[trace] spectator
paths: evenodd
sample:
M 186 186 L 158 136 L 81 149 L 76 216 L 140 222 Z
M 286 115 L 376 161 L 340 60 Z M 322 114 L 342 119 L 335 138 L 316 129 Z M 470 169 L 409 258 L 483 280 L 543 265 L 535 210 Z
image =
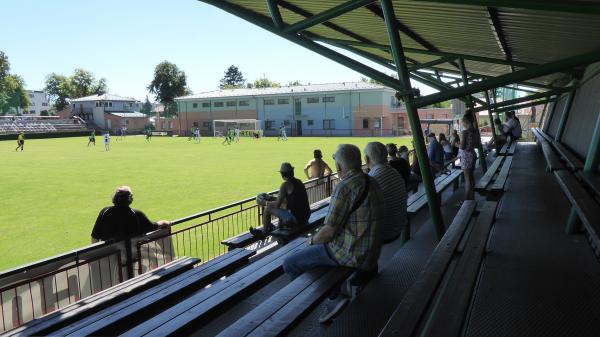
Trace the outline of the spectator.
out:
M 506 122 L 503 126 L 503 133 L 509 143 L 522 137 L 522 130 L 520 122 L 516 116 L 515 111 L 510 111 L 506 113 Z
M 139 210 L 130 208 L 130 206 L 133 201 L 133 194 L 131 188 L 127 186 L 122 186 L 117 188 L 112 198 L 113 206 L 106 207 L 101 210 L 98 216 L 92 232 L 92 243 L 111 240 L 118 241 L 137 236 L 156 230 L 160 227 L 170 225 L 169 221 L 163 220 L 156 222 L 151 222 L 143 212 Z
M 444 152 L 442 147 L 435 137 L 435 133 L 430 133 L 428 137 L 429 141 L 428 154 L 429 161 L 434 173 L 436 173 L 443 170 L 444 158 Z
M 403 145 L 399 147 L 398 157 L 401 159 L 403 159 L 409 162 L 409 151 L 407 147 Z
M 499 149 L 505 144 L 507 139 L 503 132 L 503 126 L 499 118 L 495 118 L 493 122 L 497 131 L 497 134 L 495 135 L 495 139 L 493 139 L 488 143 L 487 148 L 489 152 L 494 146 L 497 150 Z
M 388 243 L 397 239 L 407 223 L 407 216 L 406 212 L 407 206 L 407 196 L 405 182 L 401 175 L 387 163 L 386 148 L 381 142 L 369 142 L 365 148 L 365 162 L 370 169 L 369 176 L 373 177 L 380 187 L 383 195 L 383 207 L 385 211 L 379 224 L 381 236 L 383 243 Z
M 444 160 L 447 161 L 453 158 L 453 153 L 451 144 L 448 141 L 444 133 L 440 133 L 439 138 L 439 142 L 443 149 L 444 153 Z
M 263 230 L 257 229 L 250 227 L 250 232 L 256 237 L 263 238 L 267 235 L 274 229 L 270 217 L 275 216 L 279 218 L 279 227 L 289 227 L 306 224 L 309 218 L 311 212 L 307 194 L 304 184 L 298 179 L 294 177 L 294 169 L 290 163 L 283 162 L 279 171 L 284 182 L 281 185 L 276 200 L 266 201 L 263 216 Z M 285 201 L 286 208 L 281 208 Z
M 450 143 L 452 147 L 453 155 L 455 157 L 459 156 L 458 155 L 459 150 L 460 146 L 460 136 L 458 135 L 458 131 L 455 129 L 453 129 L 452 134 L 450 138 Z
M 465 113 L 462 120 L 464 130 L 462 131 L 459 156 L 465 180 L 466 200 L 474 200 L 474 178 L 473 173 L 475 166 L 476 157 L 475 148 L 479 146 L 480 139 L 477 135 L 474 125 L 474 119 L 473 114 Z
M 304 168 L 304 172 L 308 179 L 322 178 L 327 175 L 330 175 L 332 172 L 331 168 L 328 165 L 322 158 L 322 153 L 320 149 L 315 149 L 313 153 L 314 159 L 310 160 Z
M 410 175 L 410 168 L 407 160 L 398 156 L 398 152 L 396 144 L 390 143 L 386 145 L 387 155 L 387 160 L 390 166 L 394 169 L 401 175 L 404 180 L 405 185 Z M 408 149 L 404 146 L 403 146 L 406 151 L 407 155 Z
M 341 144 L 334 156 L 336 167 L 341 180 L 332 194 L 329 209 L 322 228 L 313 236 L 309 238 L 308 247 L 286 257 L 283 264 L 284 271 L 294 279 L 305 271 L 319 267 L 330 267 L 345 266 L 361 270 L 373 275 L 377 270 L 377 259 L 379 255 L 381 244 L 379 230 L 379 223 L 384 211 L 382 207 L 383 198 L 381 189 L 375 180 L 362 172 L 360 151 L 356 146 L 348 144 Z M 327 302 L 328 312 L 321 318 L 321 322 L 326 322 L 338 312 L 348 301 L 348 297 L 337 295 Z

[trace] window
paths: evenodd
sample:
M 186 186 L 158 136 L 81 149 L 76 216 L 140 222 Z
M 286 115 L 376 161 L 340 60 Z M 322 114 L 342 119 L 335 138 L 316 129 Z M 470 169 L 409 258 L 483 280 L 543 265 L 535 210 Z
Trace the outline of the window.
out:
M 173 122 L 169 122 L 169 129 L 173 129 Z
M 249 106 L 249 101 L 245 100 L 240 101 L 238 102 L 238 106 Z
M 327 130 L 330 129 L 335 129 L 335 120 L 333 119 L 325 119 L 327 120 L 323 120 L 323 129 Z
M 289 104 L 289 99 L 278 99 L 277 104 L 280 105 L 284 105 Z
M 274 99 L 265 99 L 264 101 L 264 105 L 274 105 Z
M 192 106 L 194 109 L 198 108 L 198 103 L 193 103 Z
M 100 102 L 95 102 L 95 107 L 99 107 L 100 106 Z
M 211 123 L 206 121 L 204 122 L 202 123 L 204 124 L 202 124 L 204 128 L 209 128 L 210 130 L 211 124 Z
M 335 97 L 323 97 L 322 102 L 325 103 L 331 103 L 335 102 Z
M 226 106 L 231 107 L 235 107 L 237 103 L 236 101 L 227 101 L 226 104 Z
M 307 120 L 307 125 L 309 126 L 313 126 L 314 124 L 314 120 Z
M 129 120 L 125 120 L 125 124 L 128 125 L 129 125 Z
M 133 102 L 130 102 L 129 105 L 129 107 L 133 107 Z
M 198 127 L 199 125 L 199 123 L 197 122 L 193 122 L 193 127 Z
M 202 108 L 209 108 L 210 106 L 210 102 L 203 102 L 202 104 Z
M 44 102 L 43 101 L 42 106 L 48 106 L 48 103 Z
M 317 97 L 311 97 L 307 98 L 307 103 L 319 103 L 319 98 Z
M 399 117 L 398 120 L 398 126 L 400 129 L 404 129 L 405 127 L 405 122 L 403 117 Z
M 363 129 L 368 129 L 369 127 L 369 120 L 367 119 L 363 119 L 362 121 L 362 125 Z
M 381 128 L 381 118 L 378 118 L 374 120 L 374 128 L 378 129 Z
M 288 120 L 284 120 L 284 124 L 285 126 L 289 126 L 290 125 L 290 121 Z
M 267 120 L 266 122 L 265 120 L 265 129 L 268 130 L 273 130 L 273 121 L 271 121 Z
M 213 105 L 215 107 L 222 107 L 224 106 L 224 102 L 214 102 Z

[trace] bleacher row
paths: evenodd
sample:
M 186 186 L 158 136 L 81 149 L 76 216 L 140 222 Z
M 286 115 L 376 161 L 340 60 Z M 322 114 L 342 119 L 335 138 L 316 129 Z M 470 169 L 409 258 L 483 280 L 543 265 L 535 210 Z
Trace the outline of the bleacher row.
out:
M 0 121 L 0 134 L 14 134 L 22 132 L 29 133 L 46 133 L 68 131 L 82 131 L 87 129 L 84 124 L 74 124 L 73 120 L 65 119 L 59 119 L 57 120 L 29 121 Z
M 278 231 L 274 235 L 279 241 L 257 252 L 247 246 L 255 240 L 246 233 L 222 242 L 231 248 L 228 253 L 202 264 L 195 258 L 182 258 L 96 294 L 68 307 L 34 320 L 6 333 L 7 336 L 38 335 L 68 336 L 91 335 L 161 336 L 191 334 L 284 274 L 282 264 L 286 256 L 304 248 L 307 243 L 306 236 L 322 224 L 328 209 L 328 199 L 311 205 L 313 211 L 308 225 L 293 232 Z M 485 247 L 496 213 L 497 201 L 465 201 L 446 231 L 417 280 L 407 292 L 381 333 L 382 336 L 412 336 L 425 323 L 440 336 L 452 336 L 452 332 L 459 331 L 470 300 L 485 251 Z M 319 268 L 306 273 L 269 295 L 266 299 L 220 331 L 219 336 L 278 336 L 286 334 L 328 296 L 331 290 L 353 277 L 353 270 L 341 268 Z M 512 157 L 508 156 L 499 157 L 484 176 L 486 181 L 494 186 L 495 199 L 500 197 L 508 176 Z M 451 184 L 455 190 L 460 182 L 462 170 L 454 168 L 434 180 L 439 198 Z M 408 198 L 408 215 L 410 220 L 428 204 L 425 193 L 420 189 Z M 409 240 L 411 227 L 407 226 L 400 240 Z

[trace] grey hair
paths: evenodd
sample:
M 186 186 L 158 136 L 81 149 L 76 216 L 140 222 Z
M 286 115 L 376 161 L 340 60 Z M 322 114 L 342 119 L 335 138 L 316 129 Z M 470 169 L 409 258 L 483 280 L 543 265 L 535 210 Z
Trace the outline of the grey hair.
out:
M 388 153 L 385 145 L 379 142 L 371 142 L 366 145 L 364 150 L 365 154 L 370 160 L 373 164 L 383 164 L 387 163 L 387 157 Z
M 362 164 L 361 158 L 361 154 L 359 148 L 354 145 L 350 144 L 340 144 L 334 156 L 337 163 L 341 169 L 348 171 L 354 169 L 360 169 Z

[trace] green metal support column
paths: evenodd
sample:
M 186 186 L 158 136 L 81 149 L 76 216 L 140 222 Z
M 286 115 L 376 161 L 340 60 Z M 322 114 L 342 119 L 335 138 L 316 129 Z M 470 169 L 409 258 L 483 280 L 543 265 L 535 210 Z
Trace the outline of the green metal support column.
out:
M 444 235 L 445 229 L 441 212 L 439 199 L 435 190 L 433 176 L 430 167 L 425 145 L 423 134 L 420 123 L 417 108 L 413 105 L 414 95 L 412 92 L 404 95 L 405 104 L 413 137 L 416 153 L 419 163 L 420 170 L 428 202 L 429 210 L 436 234 L 439 239 Z M 397 21 L 393 7 L 390 0 L 380 0 L 388 35 L 390 42 L 392 55 L 396 66 L 399 79 L 405 91 L 411 90 L 411 84 L 401 41 L 397 25 Z
M 548 103 L 545 103 L 543 108 L 542 111 L 539 121 L 540 121 L 538 125 L 537 124 L 537 128 L 541 129 L 543 120 L 544 120 L 545 115 L 547 111 L 548 105 Z
M 576 81 L 573 85 L 573 89 L 569 92 L 567 99 L 567 101 L 563 110 L 563 113 L 559 122 L 558 128 L 556 133 L 555 140 L 558 142 L 560 142 L 569 116 L 576 91 L 577 86 L 577 82 Z
M 548 131 L 548 129 L 552 121 L 552 119 L 555 113 L 558 103 L 560 100 L 561 95 L 557 95 L 552 108 L 550 111 L 550 112 L 545 123 L 544 124 L 544 128 L 543 130 L 546 134 Z
M 488 109 L 488 114 L 492 132 L 492 137 L 494 144 L 494 145 L 497 149 L 496 143 L 497 145 L 497 135 L 496 126 L 495 126 L 493 117 L 492 113 L 491 102 L 488 90 L 484 91 L 486 101 L 489 108 Z
M 480 131 L 478 126 L 478 122 L 477 113 L 473 112 L 475 130 L 480 140 L 478 148 L 480 165 L 484 172 L 487 171 L 487 165 L 486 158 L 482 143 Z M 460 58 L 459 61 L 459 66 L 464 87 L 469 85 L 466 68 L 464 63 L 464 59 Z M 468 102 L 470 102 L 470 108 L 474 108 L 473 100 L 471 95 L 468 95 Z M 487 104 L 489 105 L 489 101 Z

